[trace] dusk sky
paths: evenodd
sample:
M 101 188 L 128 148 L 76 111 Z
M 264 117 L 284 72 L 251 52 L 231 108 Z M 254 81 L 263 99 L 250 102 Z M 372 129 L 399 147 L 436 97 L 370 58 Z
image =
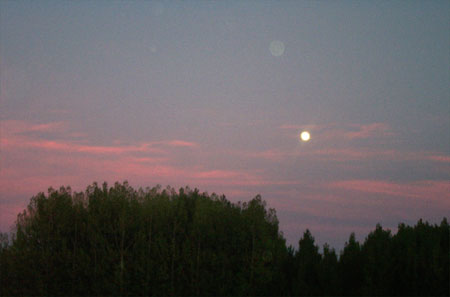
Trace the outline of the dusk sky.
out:
M 450 211 L 450 1 L 62 1 L 0 1 L 0 117 L 1 133 L 0 176 L 0 231 L 9 231 L 18 213 L 26 207 L 32 196 L 53 186 L 70 185 L 74 191 L 82 191 L 94 181 L 101 183 L 128 180 L 133 187 L 163 185 L 178 188 L 184 186 L 225 195 L 232 202 L 247 201 L 259 194 L 275 209 L 287 242 L 296 246 L 306 228 L 310 229 L 318 244 L 328 243 L 340 250 L 352 231 L 360 241 L 379 223 L 395 232 L 399 221 L 414 225 L 420 218 L 438 224 Z M 311 140 L 303 143 L 298 136 L 304 129 L 310 132 Z

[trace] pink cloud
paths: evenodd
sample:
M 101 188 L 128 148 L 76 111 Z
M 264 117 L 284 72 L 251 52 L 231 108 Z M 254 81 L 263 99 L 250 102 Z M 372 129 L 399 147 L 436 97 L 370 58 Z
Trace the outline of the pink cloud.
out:
M 379 159 L 393 159 L 398 157 L 398 155 L 404 155 L 404 153 L 397 152 L 393 150 L 378 150 L 362 148 L 358 148 L 354 149 L 350 148 L 344 148 L 340 149 L 332 148 L 327 149 L 313 149 L 306 151 L 283 151 L 274 149 L 270 150 L 255 152 L 247 152 L 235 153 L 240 154 L 246 157 L 263 159 L 273 161 L 279 161 L 294 157 L 307 156 L 312 160 L 321 160 L 336 161 L 340 162 L 352 160 Z
M 444 163 L 450 163 L 450 156 L 440 155 L 432 155 L 428 156 L 428 159 L 434 161 Z
M 57 186 L 69 183 L 84 184 L 84 186 L 101 177 L 102 180 L 114 181 L 126 179 L 141 181 L 145 184 L 152 183 L 170 183 L 179 182 L 185 184 L 215 184 L 219 185 L 254 184 L 266 183 L 259 176 L 248 172 L 216 169 L 210 170 L 198 166 L 189 168 L 171 165 L 175 152 L 169 148 L 199 148 L 197 143 L 178 139 L 170 140 L 154 141 L 131 145 L 122 145 L 118 143 L 108 146 L 92 145 L 77 141 L 46 140 L 38 139 L 34 136 L 24 135 L 18 132 L 34 130 L 41 131 L 56 128 L 60 124 L 34 125 L 20 121 L 9 121 L 6 125 L 15 129 L 10 130 L 6 137 L 2 137 L 1 144 L 10 154 L 29 148 L 40 149 L 39 166 L 31 172 L 28 163 L 36 164 L 37 160 L 29 152 L 21 151 L 20 156 L 26 159 L 21 164 L 17 164 L 3 172 L 1 181 L 2 189 L 10 193 L 35 193 L 41 190 L 39 187 Z M 97 155 L 114 155 L 114 158 L 98 158 Z M 55 151 L 61 152 L 62 154 L 51 154 Z M 78 183 L 81 178 L 83 182 Z M 10 172 L 13 168 L 15 172 Z M 24 181 L 27 186 L 23 186 Z
M 77 152 L 95 154 L 119 154 L 137 152 L 141 152 L 164 153 L 164 150 L 157 148 L 153 148 L 151 143 L 144 143 L 136 145 L 122 146 L 104 146 L 90 145 L 71 142 L 42 140 L 34 140 L 24 137 L 2 137 L 1 142 L 2 146 L 12 148 L 10 149 L 27 148 L 25 147 L 65 152 L 70 153 Z
M 392 150 L 370 150 L 362 148 L 358 149 L 344 148 L 342 149 L 326 149 L 316 150 L 309 153 L 310 155 L 318 157 L 325 160 L 342 161 L 356 160 L 373 159 L 392 159 L 396 156 L 396 152 Z
M 318 149 L 314 147 L 308 150 L 291 150 L 289 151 L 277 149 L 272 149 L 263 151 L 247 152 L 237 151 L 231 153 L 248 158 L 254 158 L 277 162 L 291 158 L 304 156 L 312 160 L 332 161 L 341 162 L 356 160 L 404 160 L 402 161 L 418 160 L 431 161 L 441 163 L 450 163 L 450 156 L 437 154 L 432 152 L 412 152 L 389 149 L 380 149 L 364 147 L 346 148 L 322 148 Z
M 164 158 L 160 157 L 131 157 L 129 158 L 130 162 L 141 163 L 160 163 L 166 161 L 170 160 L 169 159 L 165 157 Z
M 58 121 L 59 122 L 53 122 L 41 124 L 33 124 L 25 121 L 15 120 L 4 120 L 0 122 L 0 126 L 2 130 L 3 135 L 10 136 L 8 135 L 13 135 L 25 132 L 32 132 L 37 131 L 41 132 L 46 131 L 58 131 L 60 132 L 66 129 L 66 123 Z
M 318 136 L 314 137 L 321 140 L 340 139 L 354 140 L 352 139 L 364 139 L 376 137 L 385 137 L 394 135 L 388 124 L 384 123 L 358 124 L 338 123 L 327 123 L 329 124 L 318 125 L 314 124 L 306 125 L 302 125 L 284 124 L 279 127 L 280 129 L 291 130 L 308 130 Z
M 171 159 L 169 154 L 162 157 L 137 157 L 125 155 L 120 155 L 111 159 L 98 159 L 94 156 L 88 155 L 84 156 L 76 156 L 70 159 L 65 160 L 63 156 L 58 157 L 58 159 L 53 161 L 57 163 L 61 162 L 66 166 L 71 168 L 71 172 L 79 172 L 85 179 L 87 184 L 99 176 L 105 179 L 114 181 L 123 179 L 142 180 L 151 180 L 170 183 L 177 181 L 184 183 L 219 184 L 235 184 L 256 183 L 261 180 L 257 175 L 243 171 L 222 170 L 218 169 L 210 170 L 197 166 L 187 168 L 171 165 Z M 44 166 L 53 166 L 48 160 L 44 160 Z M 49 156 L 48 159 L 55 157 Z
M 396 196 L 420 198 L 431 199 L 436 199 L 440 201 L 446 201 L 450 202 L 450 181 L 434 181 L 430 180 L 404 183 L 397 183 L 385 181 L 365 180 L 346 180 L 344 181 L 338 181 L 330 183 L 329 186 L 333 188 L 339 188 L 352 191 L 366 192 L 370 193 L 383 194 L 391 196 Z
M 151 152 L 162 153 L 163 151 L 159 149 L 151 148 L 150 144 L 143 143 L 139 145 L 119 146 L 101 146 L 79 145 L 73 145 L 73 150 L 80 152 L 85 152 L 95 154 L 120 154 L 134 152 Z
M 9 120 L 0 122 L 3 132 L 0 144 L 4 147 L 13 149 L 29 147 L 47 150 L 53 150 L 71 153 L 75 152 L 95 154 L 119 154 L 140 152 L 151 153 L 165 153 L 167 148 L 174 147 L 194 148 L 199 147 L 198 143 L 181 140 L 170 140 L 146 142 L 132 145 L 112 145 L 108 146 L 90 145 L 80 141 L 43 140 L 32 136 L 23 135 L 23 132 L 36 131 L 61 131 L 66 128 L 64 122 L 57 122 L 42 124 L 31 124 L 24 121 Z M 78 138 L 86 135 L 83 133 L 72 132 L 71 135 Z
M 199 145 L 197 143 L 180 140 L 171 140 L 169 141 L 163 142 L 161 143 L 165 144 L 169 146 L 178 147 L 198 147 Z
M 352 125 L 354 126 L 359 130 L 357 131 L 344 132 L 344 137 L 348 139 L 364 139 L 379 136 L 390 136 L 394 134 L 390 131 L 390 127 L 387 124 L 383 123 L 371 123 L 373 124 L 363 125 Z
M 71 173 L 72 174 L 67 173 L 59 175 L 57 174 L 47 174 L 45 168 L 37 168 L 35 171 L 31 172 L 26 168 L 22 168 L 2 168 L 0 175 L 0 195 L 3 197 L 7 197 L 12 195 L 23 197 L 22 202 L 24 201 L 28 202 L 32 195 L 34 195 L 41 191 L 46 191 L 51 186 L 58 187 L 62 185 L 70 185 L 74 187 L 78 186 L 80 187 L 84 187 L 92 181 L 86 183 L 81 176 Z M 51 166 L 47 164 L 43 164 L 43 167 Z
M 30 126 L 29 129 L 31 131 L 60 131 L 64 129 L 65 125 L 65 123 L 63 122 L 53 122 L 51 123 L 42 124 L 34 125 Z
M 107 167 L 111 168 L 109 172 L 118 172 L 126 178 L 130 178 L 132 177 L 163 180 L 168 183 L 178 182 L 186 184 L 191 184 L 212 185 L 216 184 L 221 185 L 244 185 L 258 183 L 262 180 L 257 176 L 248 172 L 225 170 L 206 170 L 200 167 L 184 168 L 174 166 L 167 164 L 161 164 L 155 165 L 140 163 L 131 163 L 124 159 L 120 161 L 109 161 Z
M 141 180 L 155 180 L 159 182 L 188 184 L 192 185 L 227 186 L 256 186 L 279 185 L 287 185 L 298 184 L 298 181 L 266 179 L 262 173 L 248 170 L 233 170 L 207 169 L 200 166 L 189 167 L 187 168 L 170 165 L 170 159 L 152 160 L 155 162 L 140 162 L 135 158 L 128 157 L 111 160 L 95 161 L 89 164 L 90 167 L 99 168 L 95 171 L 101 172 L 105 172 L 110 175 L 116 180 L 126 179 Z
M 226 179 L 240 177 L 246 177 L 240 172 L 235 171 L 217 170 L 212 170 L 208 171 L 203 171 L 194 173 L 193 175 L 195 178 L 204 179 Z

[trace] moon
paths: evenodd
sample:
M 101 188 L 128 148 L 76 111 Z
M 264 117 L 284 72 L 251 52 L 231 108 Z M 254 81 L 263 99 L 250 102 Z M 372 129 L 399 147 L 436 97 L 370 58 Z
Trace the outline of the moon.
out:
M 300 137 L 302 141 L 306 142 L 310 140 L 310 133 L 306 131 L 303 131 L 300 135 Z

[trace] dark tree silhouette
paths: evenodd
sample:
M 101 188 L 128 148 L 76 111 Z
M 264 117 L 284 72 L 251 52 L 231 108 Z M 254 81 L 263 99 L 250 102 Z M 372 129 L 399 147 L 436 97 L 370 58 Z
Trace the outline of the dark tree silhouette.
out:
M 424 295 L 449 296 L 449 239 L 450 227 L 445 217 L 439 226 L 420 221 L 413 227 L 400 224 L 396 235 L 378 225 L 361 244 L 351 235 L 339 257 L 326 243 L 321 254 L 310 231 L 306 230 L 300 240 L 298 250 L 288 247 L 279 229 L 275 209 L 269 209 L 259 195 L 247 202 L 234 204 L 228 201 L 225 196 L 209 195 L 187 187 L 179 189 L 155 187 L 135 190 L 125 182 L 113 186 L 92 184 L 82 193 L 73 193 L 69 187 L 61 187 L 58 191 L 50 188 L 47 195 L 40 193 L 32 198 L 26 210 L 19 214 L 12 235 L 0 233 L 0 295 L 157 295 L 161 296 L 176 295 L 278 295 L 282 296 L 341 295 Z
M 319 253 L 319 248 L 314 244 L 314 239 L 309 230 L 306 230 L 299 242 L 299 249 L 295 256 L 297 277 L 293 288 L 294 295 L 311 296 L 322 295 L 322 284 L 320 281 L 320 266 L 322 259 Z

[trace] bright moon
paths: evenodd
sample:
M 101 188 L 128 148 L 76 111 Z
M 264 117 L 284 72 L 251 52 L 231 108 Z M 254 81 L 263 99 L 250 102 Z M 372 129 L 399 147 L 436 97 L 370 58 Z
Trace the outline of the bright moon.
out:
M 305 142 L 310 140 L 310 136 L 309 132 L 305 131 L 303 131 L 300 135 L 301 140 L 304 141 L 305 141 Z

